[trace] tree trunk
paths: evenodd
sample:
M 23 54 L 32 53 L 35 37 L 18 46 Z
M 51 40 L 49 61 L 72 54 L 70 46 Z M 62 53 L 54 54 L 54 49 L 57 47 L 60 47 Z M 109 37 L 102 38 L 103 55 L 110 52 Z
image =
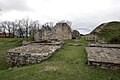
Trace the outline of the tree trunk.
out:
M 9 31 L 9 39 L 11 37 L 10 32 L 10 28 Z
M 28 38 L 28 28 L 26 26 L 26 38 Z

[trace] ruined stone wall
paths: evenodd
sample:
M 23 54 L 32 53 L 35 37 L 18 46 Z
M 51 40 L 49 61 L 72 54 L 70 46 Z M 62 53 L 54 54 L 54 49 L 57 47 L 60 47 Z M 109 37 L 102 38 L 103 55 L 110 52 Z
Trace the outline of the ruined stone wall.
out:
M 25 46 L 18 47 L 13 49 L 8 50 L 7 53 L 7 62 L 10 66 L 14 67 L 17 66 L 21 66 L 30 64 L 37 63 L 41 62 L 41 61 L 46 59 L 50 57 L 52 55 L 53 55 L 54 52 L 60 48 L 61 48 L 62 45 L 58 45 L 60 44 L 56 45 L 55 44 L 53 45 L 54 44 L 49 45 L 41 44 L 42 45 L 35 43 L 33 44 L 29 44 Z
M 77 30 L 73 30 L 72 33 L 72 39 L 79 39 L 80 38 L 80 34 Z
M 118 49 L 116 48 L 120 49 L 120 44 L 103 44 L 97 43 L 99 44 L 88 44 L 89 47 L 94 47 L 107 48 L 115 48 Z
M 66 24 L 68 23 L 58 23 L 53 27 L 52 31 L 53 29 L 52 33 L 53 31 L 52 39 L 64 40 L 71 39 L 72 39 L 72 34 L 71 29 L 69 25 Z
M 98 41 L 99 40 L 97 35 L 93 34 L 89 34 L 85 36 L 86 40 L 91 41 Z
M 99 66 L 100 68 L 109 69 L 120 69 L 120 54 L 119 56 L 120 50 L 120 45 L 118 44 L 90 44 L 89 47 L 86 47 L 88 62 L 88 64 L 94 66 Z
M 35 41 L 44 40 L 52 40 L 50 39 L 55 40 L 53 39 L 58 40 L 63 40 L 72 39 L 72 32 L 70 26 L 66 23 L 58 23 L 52 28 L 51 28 L 48 26 L 42 26 L 41 30 L 40 30 L 34 35 Z
M 112 69 L 116 70 L 120 69 L 120 64 L 109 63 L 101 62 L 88 61 L 88 65 L 95 66 L 105 69 Z
M 37 41 L 43 40 L 42 39 L 42 31 L 40 30 L 36 32 L 34 36 L 34 40 Z
M 41 35 L 43 41 L 44 40 L 49 40 L 51 38 L 52 32 L 52 28 L 51 28 L 48 26 L 42 26 L 41 30 L 41 34 L 39 36 Z

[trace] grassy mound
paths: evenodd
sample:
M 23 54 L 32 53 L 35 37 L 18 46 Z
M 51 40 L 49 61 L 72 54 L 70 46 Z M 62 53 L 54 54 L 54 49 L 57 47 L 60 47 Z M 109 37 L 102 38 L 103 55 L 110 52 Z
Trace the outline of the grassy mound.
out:
M 91 32 L 92 33 L 97 34 L 100 39 L 101 40 L 102 40 L 108 43 L 120 43 L 120 22 L 114 21 L 112 22 L 102 24 L 96 28 L 96 29 Z M 99 32 L 99 30 L 100 30 L 100 31 Z

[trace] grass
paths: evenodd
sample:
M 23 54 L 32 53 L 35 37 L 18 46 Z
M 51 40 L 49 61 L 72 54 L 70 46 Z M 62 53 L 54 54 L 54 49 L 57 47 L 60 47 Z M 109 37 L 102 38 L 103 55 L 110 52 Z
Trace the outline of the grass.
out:
M 108 24 L 104 26 L 102 30 L 98 33 L 98 35 L 100 38 L 102 40 L 108 43 L 120 43 L 120 22 L 114 21 L 113 22 L 109 22 Z M 100 28 L 100 26 L 103 26 L 103 24 L 102 24 L 99 26 L 90 33 L 95 33 L 96 30 Z
M 32 40 L 29 38 L 0 38 L 0 70 L 3 70 L 8 68 L 9 67 L 6 62 L 6 54 L 8 49 L 16 47 L 21 45 L 21 44 L 23 40 L 30 41 Z
M 118 71 L 107 70 L 101 69 L 97 67 L 88 66 L 86 63 L 87 63 L 87 59 L 86 54 L 85 47 L 87 43 L 82 37 L 80 41 L 75 41 L 71 40 L 65 41 L 65 45 L 59 50 L 51 57 L 48 59 L 44 61 L 39 64 L 36 64 L 22 67 L 18 68 L 15 67 L 15 68 L 3 70 L 0 71 L 0 80 L 120 80 L 120 72 Z M 80 44 L 83 46 L 70 46 L 68 45 L 69 43 L 74 44 Z M 2 58 L 2 56 L 4 54 L 0 54 Z M 17 39 L 16 42 L 17 44 Z M 3 46 L 5 46 L 4 44 Z M 12 43 L 11 44 L 12 46 Z M 10 44 L 9 45 L 10 47 Z
M 16 38 L 0 38 L 0 70 L 3 70 L 8 68 L 9 67 L 6 62 L 6 53 L 8 49 L 16 47 L 22 44 L 20 44 L 22 40 L 23 39 L 18 38 L 20 39 Z

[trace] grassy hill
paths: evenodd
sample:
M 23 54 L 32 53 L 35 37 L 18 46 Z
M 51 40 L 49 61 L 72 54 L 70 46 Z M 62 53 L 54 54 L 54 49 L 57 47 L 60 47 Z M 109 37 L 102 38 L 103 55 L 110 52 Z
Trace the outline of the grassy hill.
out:
M 100 25 L 90 33 L 93 34 L 91 33 L 97 34 L 100 39 L 101 40 L 102 40 L 108 43 L 120 43 L 120 22 L 116 21 L 111 22 L 105 23 L 104 23 Z
M 79 41 L 72 41 L 74 40 L 65 41 L 65 45 L 54 54 L 53 56 L 46 60 L 41 63 L 27 66 L 22 67 L 18 68 L 17 67 L 8 69 L 8 66 L 6 67 L 7 64 L 5 62 L 6 58 L 5 60 L 6 50 L 9 48 L 15 47 L 19 45 L 21 42 L 21 40 L 19 39 L 0 39 L 0 46 L 2 49 L 0 48 L 0 52 L 4 52 L 5 53 L 0 53 L 0 58 L 3 58 L 1 59 L 0 60 L 0 65 L 4 63 L 5 64 L 1 66 L 0 75 L 0 80 L 119 80 L 120 78 L 120 72 L 118 69 L 117 71 L 113 70 L 107 70 L 101 69 L 97 67 L 88 66 L 87 63 L 86 65 L 87 59 L 86 55 L 85 47 L 87 43 L 84 38 L 80 38 L 82 39 Z M 83 46 L 70 46 L 67 44 L 80 44 Z M 4 71 L 3 69 L 4 67 Z

